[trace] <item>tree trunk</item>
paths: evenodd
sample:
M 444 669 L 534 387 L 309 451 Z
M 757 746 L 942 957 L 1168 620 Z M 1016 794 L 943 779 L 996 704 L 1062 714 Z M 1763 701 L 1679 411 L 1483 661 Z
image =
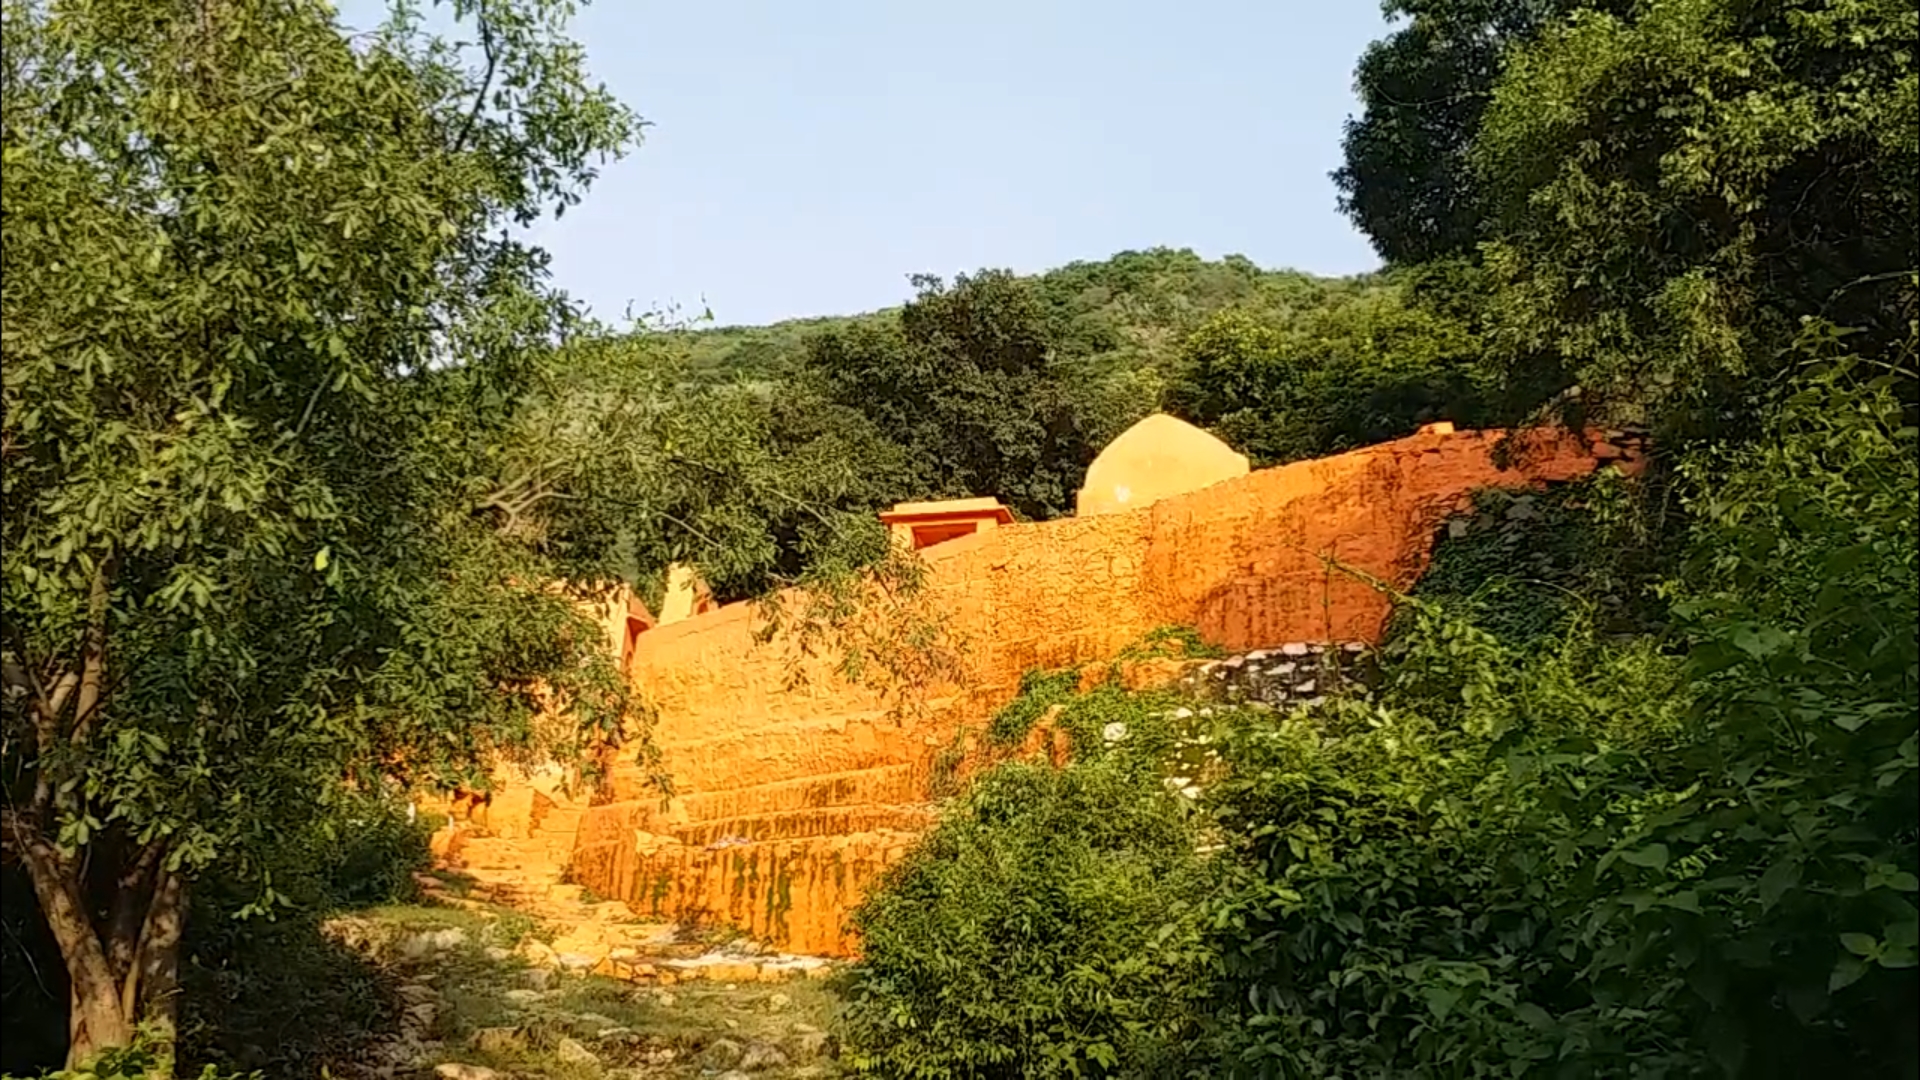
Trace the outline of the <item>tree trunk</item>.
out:
M 70 980 L 68 1068 L 81 1068 L 103 1051 L 132 1045 L 143 1024 L 159 1059 L 148 1075 L 158 1080 L 171 1076 L 173 1043 L 177 1030 L 179 961 L 189 907 L 187 883 L 179 871 L 166 869 L 164 848 L 158 843 L 138 852 L 117 879 L 110 910 L 97 927 L 89 912 L 80 861 L 63 855 L 44 835 L 10 814 L 5 817 L 7 847 L 18 852 L 29 873 L 39 905 L 60 949 Z
M 28 869 L 41 910 L 61 950 L 71 985 L 68 1068 L 79 1068 L 103 1050 L 129 1045 L 135 1032 L 121 1004 L 121 995 L 102 943 L 89 918 L 77 866 L 42 836 L 20 836 L 16 827 L 14 842 Z
M 172 1049 L 177 1031 L 179 957 L 188 914 L 187 887 L 181 873 L 162 869 L 155 885 L 137 951 L 137 962 L 128 973 L 121 995 L 123 1015 L 147 1024 L 149 1033 L 162 1047 L 161 1078 L 171 1074 Z

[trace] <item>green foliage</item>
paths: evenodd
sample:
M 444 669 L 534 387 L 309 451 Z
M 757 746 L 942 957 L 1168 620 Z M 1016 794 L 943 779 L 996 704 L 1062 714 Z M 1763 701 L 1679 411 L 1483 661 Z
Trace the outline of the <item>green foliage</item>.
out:
M 1210 659 L 1226 656 L 1225 649 L 1204 640 L 1193 627 L 1181 625 L 1169 625 L 1155 628 L 1143 636 L 1140 641 L 1121 650 L 1115 660 L 1122 661 L 1156 658 L 1187 659 Z
M 1079 676 L 1078 670 L 1044 671 L 1036 669 L 1023 673 L 1018 696 L 995 714 L 988 726 L 988 738 L 1000 747 L 1018 746 L 1049 709 L 1070 699 L 1077 691 Z
M 1168 408 L 1210 429 L 1263 465 L 1324 455 L 1409 435 L 1422 423 L 1448 418 L 1473 427 L 1484 419 L 1476 370 L 1480 347 L 1463 320 L 1408 300 L 1406 286 L 1396 282 L 1358 292 L 1282 320 L 1258 311 L 1228 310 L 1202 324 L 1182 343 L 1180 371 L 1168 393 Z
M 631 146 L 639 122 L 586 78 L 560 3 L 456 2 L 455 20 L 477 28 L 486 55 L 425 32 L 407 5 L 380 31 L 349 42 L 325 3 L 228 3 L 206 12 L 115 2 L 74 4 L 8 0 L 5 13 L 4 194 L 4 480 L 5 842 L 43 889 L 73 901 L 48 911 L 86 1016 L 73 1053 L 123 1043 L 137 1015 L 121 1016 L 121 986 L 142 985 L 137 1011 L 171 1012 L 172 990 L 135 973 L 171 970 L 185 885 L 210 869 L 257 888 L 256 909 L 283 906 L 289 895 L 271 876 L 287 836 L 318 817 L 344 777 L 398 769 L 414 781 L 474 781 L 489 756 L 576 755 L 631 720 L 627 691 L 576 601 L 618 578 L 621 551 L 595 473 L 573 460 L 580 444 L 539 445 L 537 405 L 570 387 L 555 343 L 576 328 L 569 304 L 545 282 L 543 255 L 513 239 L 513 230 L 577 201 L 601 161 Z M 640 518 L 627 536 L 673 531 L 663 517 Z M 657 472 L 706 469 L 657 454 Z
M 1339 703 L 1322 717 L 1240 732 L 1226 750 L 1235 772 L 1217 798 L 1239 877 L 1214 910 L 1224 974 L 1216 1044 L 1233 1074 L 1370 1075 L 1805 1075 L 1898 1073 L 1920 1063 L 1906 1016 L 1914 1006 L 1916 650 L 1916 491 L 1913 437 L 1884 378 L 1864 384 L 1839 364 L 1772 409 L 1777 441 L 1690 467 L 1691 563 L 1665 590 L 1678 618 L 1683 656 L 1646 637 L 1606 641 L 1584 620 L 1526 649 L 1423 605 L 1378 703 Z
M 1535 1029 L 1528 1021 L 1565 1010 L 1561 949 L 1579 936 L 1554 908 L 1574 871 L 1552 876 L 1554 850 L 1523 826 L 1554 806 L 1542 788 L 1540 755 L 1565 772 L 1670 740 L 1684 709 L 1676 663 L 1642 647 L 1611 651 L 1578 634 L 1526 659 L 1471 626 L 1429 615 L 1380 701 L 1341 701 L 1316 716 L 1240 728 L 1222 749 L 1234 772 L 1212 794 L 1233 855 L 1231 880 L 1212 910 L 1222 971 L 1215 1043 L 1223 1075 L 1506 1076 L 1580 1048 L 1589 1063 L 1620 1053 L 1623 1033 L 1565 1021 Z
M 1371 43 L 1358 62 L 1354 80 L 1363 114 L 1347 123 L 1343 143 L 1343 165 L 1333 176 L 1341 194 L 1341 207 L 1390 264 L 1417 263 L 1468 253 L 1484 238 L 1486 197 L 1467 157 L 1508 50 L 1535 37 L 1556 18 L 1575 8 L 1604 6 L 1558 0 L 1387 0 L 1381 8 L 1397 26 L 1385 39 Z
M 1105 383 L 1094 370 L 1054 349 L 1057 332 L 1031 283 L 999 270 L 959 277 L 951 287 L 929 274 L 913 278 L 919 294 L 901 310 L 897 324 L 865 325 L 819 334 L 808 342 L 806 367 L 829 400 L 864 415 L 885 438 L 899 446 L 921 471 L 919 478 L 928 495 L 994 494 L 1022 516 L 1045 519 L 1068 511 L 1085 469 L 1097 451 Z M 1144 413 L 1149 403 L 1141 402 L 1133 415 Z
M 1487 489 L 1475 493 L 1472 511 L 1449 522 L 1437 539 L 1430 566 L 1412 591 L 1413 596 L 1453 609 L 1508 644 L 1524 647 L 1545 641 L 1576 619 L 1594 617 L 1602 633 L 1644 632 L 1665 624 L 1665 614 L 1653 590 L 1658 573 L 1674 571 L 1678 547 L 1645 520 L 1659 480 L 1628 480 L 1610 469 L 1587 479 L 1542 491 Z M 1388 652 L 1419 623 L 1412 608 L 1397 611 L 1388 635 Z
M 1914 223 L 1920 210 L 1912 178 L 1920 167 L 1920 84 L 1913 67 L 1920 27 L 1913 5 L 1885 0 L 1816 0 L 1755 6 L 1720 0 L 1654 0 L 1623 16 L 1586 10 L 1544 31 L 1535 43 L 1510 54 L 1468 156 L 1486 196 L 1489 231 L 1485 260 L 1493 285 L 1489 353 L 1520 379 L 1537 369 L 1559 370 L 1559 382 L 1629 418 L 1638 413 L 1696 430 L 1756 422 L 1750 411 L 1722 416 L 1751 385 L 1743 379 L 1775 377 L 1802 318 L 1815 315 L 1858 330 L 1857 353 L 1876 356 L 1907 333 L 1899 294 L 1920 262 Z
M 109 1050 L 78 1067 L 46 1072 L 39 1080 L 145 1080 L 149 1077 L 174 1077 L 173 1064 L 164 1039 L 147 1034 L 132 1044 Z M 259 1074 L 223 1074 L 215 1066 L 206 1066 L 198 1075 L 197 1080 L 259 1080 Z M 8 1076 L 5 1080 L 25 1080 Z
M 1041 1077 L 1163 1074 L 1177 1063 L 1193 1019 L 1191 1007 L 1200 985 L 1190 914 L 1201 880 L 1192 832 L 1176 799 L 1160 787 L 1146 758 L 1106 753 L 1057 770 L 1043 765 L 1005 764 L 978 778 L 962 800 L 855 915 L 864 955 L 850 974 L 845 1036 L 852 1062 L 863 1074 L 890 1077 Z

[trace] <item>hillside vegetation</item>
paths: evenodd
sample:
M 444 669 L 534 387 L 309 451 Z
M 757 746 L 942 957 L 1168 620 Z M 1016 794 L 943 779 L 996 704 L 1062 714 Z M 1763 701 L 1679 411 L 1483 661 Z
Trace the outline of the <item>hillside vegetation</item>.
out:
M 1075 750 L 1060 771 L 1013 763 L 959 786 L 940 826 L 857 915 L 867 955 L 845 978 L 837 1063 L 795 1067 L 887 1077 L 1894 1077 L 1920 1071 L 1920 453 L 1920 14 L 1906 0 L 1391 0 L 1391 32 L 1357 59 L 1361 112 L 1345 131 L 1340 203 L 1388 264 L 1376 278 L 1336 282 L 1158 250 L 1023 278 L 999 270 L 921 279 L 899 310 L 753 330 L 617 333 L 581 320 L 517 229 L 584 199 L 603 164 L 638 147 L 640 118 L 588 78 L 563 0 L 461 1 L 443 35 L 402 4 L 380 32 L 349 37 L 321 0 L 5 0 L 0 29 L 0 771 L 6 1069 L 102 1078 L 260 1067 L 284 1076 L 348 1075 L 367 1031 L 486 989 L 402 999 L 394 972 L 319 937 L 324 915 L 406 899 L 426 853 L 407 787 L 482 788 L 496 762 L 648 755 L 647 718 L 578 603 L 691 562 L 729 599 L 795 583 L 816 590 L 828 625 L 872 573 L 911 589 L 872 512 L 896 499 L 991 494 L 1031 520 L 1064 514 L 1093 454 L 1139 415 L 1163 407 L 1215 430 L 1265 464 L 1403 435 L 1419 423 L 1636 425 L 1652 436 L 1647 470 L 1544 493 L 1487 496 L 1444 531 L 1432 574 L 1399 607 L 1374 681 L 1266 711 L 1134 696 L 1041 672 L 997 730 L 1053 715 Z M 723 1000 L 700 1023 L 741 1023 Z

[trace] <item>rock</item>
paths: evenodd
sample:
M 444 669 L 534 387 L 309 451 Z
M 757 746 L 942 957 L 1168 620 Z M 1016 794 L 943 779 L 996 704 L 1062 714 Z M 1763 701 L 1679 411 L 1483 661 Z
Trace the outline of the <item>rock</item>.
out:
M 500 1054 L 517 1052 L 526 1049 L 527 1041 L 523 1034 L 517 1028 L 497 1027 L 479 1029 L 474 1032 L 472 1042 L 475 1049 L 485 1053 Z
M 787 1009 L 791 1004 L 791 998 L 783 993 L 775 992 L 768 997 L 767 1002 L 769 1009 L 777 1011 Z
M 564 969 L 574 974 L 584 973 L 594 968 L 599 962 L 599 958 L 590 954 L 574 952 L 557 954 L 557 963 Z
M 747 1044 L 739 1063 L 740 1070 L 751 1072 L 782 1068 L 789 1064 L 789 1058 L 779 1048 L 765 1042 L 755 1042 Z
M 531 964 L 538 966 L 547 966 L 557 962 L 557 955 L 551 947 L 535 938 L 528 938 L 521 942 L 516 951 Z
M 486 958 L 495 962 L 503 962 L 509 960 L 513 955 L 511 950 L 498 946 L 489 946 L 485 951 Z
M 399 953 L 408 959 L 417 959 L 467 944 L 467 931 L 455 926 L 448 926 L 443 930 L 427 930 L 418 934 L 410 934 L 399 945 Z
M 539 991 L 533 989 L 517 988 L 507 990 L 502 995 L 504 999 L 519 1005 L 528 1005 L 540 1001 L 544 995 Z
M 1303 643 L 1289 643 L 1282 646 L 1281 654 L 1291 657 L 1307 656 L 1310 650 L 1308 645 Z
M 656 992 L 654 996 L 654 1000 L 657 1005 L 662 1008 L 673 1008 L 677 1002 L 676 996 L 670 992 L 664 989 Z
M 434 1068 L 435 1076 L 441 1080 L 502 1080 L 501 1074 L 492 1069 L 481 1066 L 453 1062 L 440 1064 Z
M 730 1069 L 739 1064 L 745 1052 L 741 1044 L 728 1038 L 718 1038 L 708 1044 L 701 1056 L 703 1064 L 711 1068 Z
M 829 1055 L 831 1036 L 818 1028 L 796 1023 L 787 1041 L 789 1055 L 794 1060 L 803 1062 Z
M 560 1063 L 580 1067 L 597 1068 L 600 1064 L 599 1057 L 581 1043 L 570 1037 L 561 1037 L 555 1047 L 555 1057 Z
M 552 969 L 543 967 L 531 967 L 522 972 L 522 980 L 535 990 L 544 990 L 550 985 L 553 975 Z

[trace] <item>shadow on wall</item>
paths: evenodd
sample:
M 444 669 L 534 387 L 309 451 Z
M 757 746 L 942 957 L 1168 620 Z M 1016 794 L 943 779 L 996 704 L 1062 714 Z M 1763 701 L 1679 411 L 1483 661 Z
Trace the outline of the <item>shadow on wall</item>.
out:
M 654 916 L 676 918 L 699 912 L 795 951 L 843 955 L 854 947 L 843 921 L 874 876 L 899 859 L 930 820 L 932 758 L 963 725 L 979 723 L 1016 694 L 1024 671 L 1104 661 L 1161 625 L 1191 625 L 1210 643 L 1241 651 L 1306 641 L 1377 641 L 1391 611 L 1390 599 L 1364 579 L 1332 567 L 1330 559 L 1399 590 L 1409 587 L 1426 568 L 1435 529 L 1480 487 L 1539 485 L 1584 477 L 1606 459 L 1637 468 L 1637 451 L 1600 434 L 1534 433 L 1513 439 L 1525 452 L 1495 460 L 1500 432 L 1455 433 L 1438 424 L 1412 437 L 1337 456 L 1248 473 L 1243 459 L 1217 439 L 1169 417 L 1151 417 L 1117 440 L 1090 469 L 1080 517 L 1037 524 L 1012 524 L 985 506 L 908 504 L 891 515 L 904 543 L 917 543 L 915 523 L 956 533 L 920 551 L 928 566 L 922 598 L 967 645 L 970 686 L 925 688 L 928 707 L 902 723 L 869 690 L 834 677 L 831 656 L 797 660 L 809 677 L 794 683 L 794 657 L 777 642 L 759 642 L 746 605 L 732 605 L 650 630 L 634 646 L 629 671 L 656 711 L 654 742 L 676 795 L 664 803 L 637 761 L 615 763 L 607 804 L 586 811 L 572 849 L 572 879 Z M 959 532 L 959 517 L 988 524 Z

